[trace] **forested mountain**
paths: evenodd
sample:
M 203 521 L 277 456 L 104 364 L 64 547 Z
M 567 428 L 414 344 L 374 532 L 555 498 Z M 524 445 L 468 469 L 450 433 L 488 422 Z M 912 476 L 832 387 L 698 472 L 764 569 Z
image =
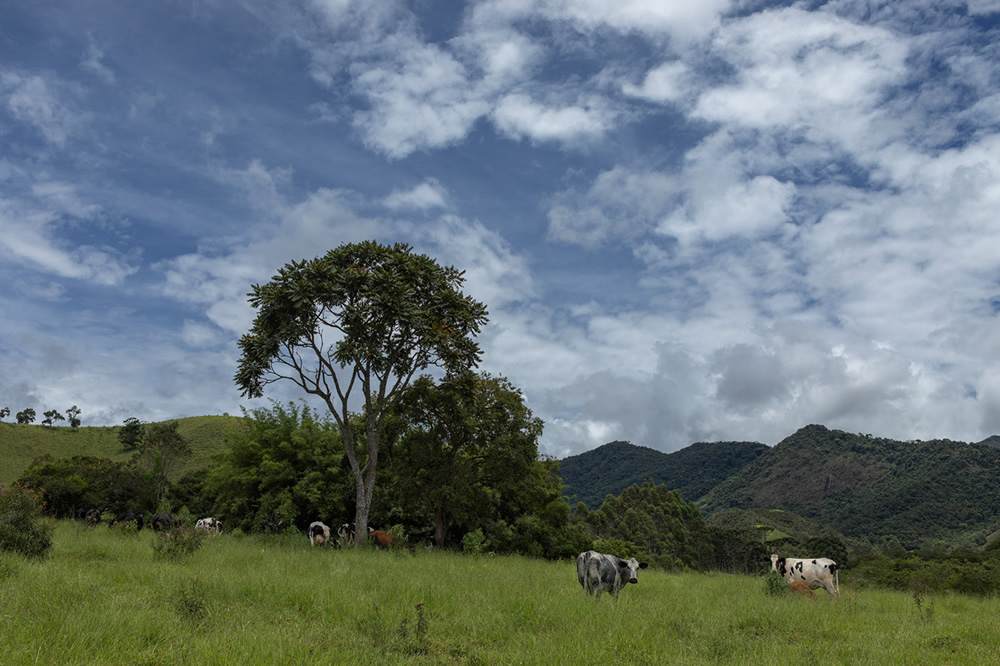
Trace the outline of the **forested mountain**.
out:
M 881 538 L 895 536 L 904 548 L 931 547 L 937 542 L 969 547 L 982 545 L 1000 523 L 1000 450 L 986 444 L 973 444 L 944 440 L 904 442 L 828 429 L 820 425 L 809 425 L 791 435 L 713 489 L 696 503 L 706 517 L 726 509 L 771 508 L 793 512 L 854 538 Z
M 697 500 L 718 484 L 754 460 L 769 448 L 763 444 L 752 442 L 731 442 L 697 443 L 676 452 L 667 454 L 648 448 L 617 440 L 579 455 L 568 457 L 560 461 L 560 475 L 566 485 L 564 493 L 571 499 L 571 506 L 582 500 L 590 509 L 599 509 L 607 494 L 618 496 L 626 488 L 650 479 L 677 492 L 684 501 L 691 502 Z

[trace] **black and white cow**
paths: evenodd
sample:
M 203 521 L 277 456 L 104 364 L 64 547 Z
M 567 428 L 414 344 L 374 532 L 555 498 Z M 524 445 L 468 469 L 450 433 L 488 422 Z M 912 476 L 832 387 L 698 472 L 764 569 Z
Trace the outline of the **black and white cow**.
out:
M 616 601 L 622 588 L 629 583 L 638 584 L 637 573 L 639 569 L 645 569 L 648 565 L 644 562 L 640 563 L 634 558 L 626 560 L 614 555 L 600 553 L 590 550 L 580 554 L 577 559 L 577 569 L 578 579 L 585 592 L 589 595 L 593 594 L 595 599 L 599 599 L 601 593 L 606 589 L 613 594 Z
M 341 525 L 338 531 L 338 536 L 342 539 L 348 542 L 354 542 L 356 535 L 356 523 L 346 523 Z
M 83 519 L 88 524 L 95 526 L 101 522 L 101 511 L 97 509 L 89 509 L 85 511 Z
M 174 526 L 174 518 L 168 513 L 159 513 L 154 515 L 150 522 L 153 530 L 156 531 L 161 531 L 169 529 Z
M 327 543 L 330 539 L 330 528 L 320 521 L 315 521 L 309 525 L 307 533 L 312 546 L 320 545 L 321 546 Z
M 797 580 L 802 582 L 812 589 L 824 588 L 832 596 L 839 597 L 839 579 L 837 563 L 828 558 L 782 558 L 775 554 L 771 554 L 772 570 L 780 574 L 790 583 Z
M 265 522 L 264 525 L 264 529 L 269 532 L 273 534 L 280 534 L 283 530 L 283 522 L 274 523 L 276 522 Z
M 120 517 L 116 517 L 115 520 L 109 523 L 109 527 L 113 525 L 123 527 L 127 527 L 134 525 L 138 532 L 142 530 L 144 523 L 144 517 L 142 513 L 126 513 Z
M 197 520 L 195 528 L 210 534 L 221 534 L 223 530 L 222 522 L 212 517 L 208 517 Z

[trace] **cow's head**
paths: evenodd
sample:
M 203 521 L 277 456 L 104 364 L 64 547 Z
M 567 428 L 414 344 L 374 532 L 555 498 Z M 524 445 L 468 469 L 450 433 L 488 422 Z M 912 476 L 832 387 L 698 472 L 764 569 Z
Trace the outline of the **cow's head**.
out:
M 637 575 L 638 569 L 644 569 L 648 567 L 648 564 L 644 562 L 640 563 L 634 558 L 627 560 L 621 559 L 619 558 L 617 563 L 619 568 L 620 575 L 628 580 L 629 583 L 638 584 Z
M 772 566 L 772 570 L 777 572 L 784 576 L 786 573 L 786 558 L 781 558 L 776 554 L 772 554 L 771 557 Z

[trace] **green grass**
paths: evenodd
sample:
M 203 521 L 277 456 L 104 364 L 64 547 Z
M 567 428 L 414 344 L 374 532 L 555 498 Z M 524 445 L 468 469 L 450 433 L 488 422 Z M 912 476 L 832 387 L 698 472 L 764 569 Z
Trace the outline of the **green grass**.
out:
M 127 461 L 135 452 L 123 450 L 117 437 L 118 427 L 91 427 L 83 426 L 73 429 L 68 426 L 49 426 L 0 422 L 0 485 L 14 482 L 35 458 L 47 454 L 57 459 L 80 455 L 101 457 L 117 461 Z M 177 419 L 179 433 L 189 441 L 193 454 L 178 472 L 178 477 L 189 471 L 209 466 L 212 455 L 224 449 L 226 434 L 241 426 L 242 417 L 222 416 L 202 416 Z
M 949 595 L 920 598 L 900 592 L 843 589 L 839 601 L 819 592 L 817 600 L 765 595 L 761 578 L 729 575 L 673 574 L 647 569 L 616 603 L 607 595 L 595 603 L 577 585 L 574 562 L 555 563 L 516 557 L 470 557 L 447 552 L 363 551 L 311 548 L 304 536 L 277 537 L 224 535 L 211 538 L 191 558 L 177 562 L 153 558 L 152 534 L 87 529 L 63 520 L 56 525 L 53 554 L 40 563 L 0 554 L 0 664 L 144 664 L 461 663 L 474 664 L 980 664 L 1000 661 L 1000 600 Z

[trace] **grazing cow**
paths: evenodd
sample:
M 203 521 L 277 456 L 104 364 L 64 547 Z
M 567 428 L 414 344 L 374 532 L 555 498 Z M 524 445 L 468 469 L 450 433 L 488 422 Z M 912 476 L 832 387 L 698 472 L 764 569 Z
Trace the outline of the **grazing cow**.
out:
M 195 525 L 196 529 L 209 533 L 221 534 L 223 530 L 222 522 L 212 517 L 206 517 L 198 520 Z
M 380 530 L 375 530 L 369 526 L 369 539 L 373 541 L 376 546 L 387 548 L 394 545 L 394 539 L 391 533 Z
M 84 515 L 84 521 L 91 525 L 95 526 L 101 522 L 101 511 L 97 509 L 87 509 Z
M 621 589 L 628 583 L 638 584 L 637 575 L 638 569 L 646 569 L 648 564 L 644 562 L 640 563 L 634 558 L 625 560 L 614 555 L 600 553 L 591 550 L 579 554 L 577 561 L 577 568 L 578 580 L 586 593 L 594 595 L 595 599 L 599 599 L 600 595 L 604 589 L 608 589 L 617 601 Z
M 151 520 L 151 525 L 154 531 L 161 531 L 169 529 L 173 526 L 175 522 L 173 517 L 168 513 L 157 513 Z
M 802 582 L 813 590 L 823 587 L 832 596 L 839 597 L 839 578 L 837 564 L 829 558 L 779 558 L 777 554 L 771 554 L 772 570 L 777 572 L 790 582 L 797 580 Z
M 144 517 L 142 513 L 127 513 L 120 517 L 115 518 L 115 520 L 109 523 L 109 527 L 113 525 L 117 526 L 126 527 L 134 524 L 138 532 L 142 530 L 144 523 Z
M 330 540 L 330 528 L 320 521 L 316 521 L 311 523 L 308 529 L 308 534 L 310 542 L 312 546 L 320 545 L 321 546 Z
M 805 583 L 800 580 L 793 580 L 790 585 L 791 591 L 793 594 L 797 594 L 814 600 L 816 597 L 815 593 Z
M 266 522 L 264 525 L 264 529 L 273 534 L 280 534 L 283 530 L 282 523 Z
M 338 530 L 338 536 L 342 539 L 352 543 L 356 537 L 356 523 L 344 523 Z

